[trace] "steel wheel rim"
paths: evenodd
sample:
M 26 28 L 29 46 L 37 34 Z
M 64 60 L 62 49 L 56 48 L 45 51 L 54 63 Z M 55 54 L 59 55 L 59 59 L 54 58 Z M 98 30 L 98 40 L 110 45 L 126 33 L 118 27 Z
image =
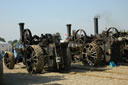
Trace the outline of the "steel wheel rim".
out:
M 32 73 L 36 72 L 37 63 L 38 61 L 37 56 L 35 56 L 35 52 L 33 48 L 31 47 L 30 46 L 27 50 L 26 54 L 27 54 L 26 58 L 27 68 L 28 66 L 28 71 Z
M 4 57 L 4 61 L 5 65 L 9 68 L 10 64 L 9 57 L 7 53 L 6 53 Z
M 83 58 L 83 62 L 87 63 L 89 66 L 94 66 L 95 64 L 95 62 L 97 58 L 97 53 L 95 48 L 91 45 L 88 45 L 84 47 L 82 53 Z

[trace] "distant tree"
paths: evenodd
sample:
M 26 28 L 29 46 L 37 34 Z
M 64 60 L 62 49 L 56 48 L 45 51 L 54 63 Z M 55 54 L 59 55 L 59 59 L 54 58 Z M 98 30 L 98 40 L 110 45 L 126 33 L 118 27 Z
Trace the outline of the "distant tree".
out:
M 8 41 L 8 43 L 12 44 L 13 41 L 9 40 L 11 41 Z
M 60 36 L 60 33 L 58 32 L 56 32 L 56 36 Z
M 61 36 L 59 32 L 56 32 L 55 36 L 57 36 L 61 41 Z
M 12 45 L 14 47 L 16 47 L 16 45 L 18 42 L 18 40 L 13 40 Z
M 18 42 L 18 40 L 13 40 L 12 44 L 13 42 L 13 44 Z
M 14 47 L 16 47 L 16 44 L 20 42 L 21 41 L 15 40 L 11 41 L 13 40 L 9 40 L 8 43 L 9 43 Z
M 7 42 L 9 43 L 14 47 L 16 47 L 16 44 L 20 42 L 17 40 L 12 40 L 14 41 L 10 40 Z
M 0 37 L 0 41 L 5 42 L 6 42 L 4 38 Z
M 13 43 L 13 45 L 11 46 L 16 47 L 16 44 L 18 43 Z

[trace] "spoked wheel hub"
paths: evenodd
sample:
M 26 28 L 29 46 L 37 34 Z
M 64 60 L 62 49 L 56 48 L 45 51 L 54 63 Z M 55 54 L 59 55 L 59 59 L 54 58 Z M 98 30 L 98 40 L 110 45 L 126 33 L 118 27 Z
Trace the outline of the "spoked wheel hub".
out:
M 102 56 L 101 58 L 102 55 L 102 49 L 97 45 L 93 43 L 86 45 L 83 49 L 82 54 L 83 60 L 82 61 L 84 65 L 93 66 L 95 66 L 98 65 L 101 61 Z

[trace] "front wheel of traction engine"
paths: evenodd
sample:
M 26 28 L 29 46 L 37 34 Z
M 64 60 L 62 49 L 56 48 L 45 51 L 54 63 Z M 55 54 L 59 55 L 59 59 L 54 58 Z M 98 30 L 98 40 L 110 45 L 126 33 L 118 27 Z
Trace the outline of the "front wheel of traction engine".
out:
M 102 59 L 103 52 L 101 47 L 95 44 L 96 43 L 92 43 L 90 44 L 89 44 L 85 46 L 84 47 L 82 52 L 82 56 L 83 58 L 82 63 L 86 66 L 93 66 L 91 67 L 96 66 L 97 66 L 101 63 Z
M 44 67 L 44 60 L 43 51 L 39 45 L 33 45 L 29 46 L 26 50 L 26 66 L 29 73 L 41 73 Z
M 12 69 L 14 68 L 15 62 L 14 54 L 11 52 L 7 52 L 6 54 L 5 52 L 4 59 L 4 63 L 7 68 Z

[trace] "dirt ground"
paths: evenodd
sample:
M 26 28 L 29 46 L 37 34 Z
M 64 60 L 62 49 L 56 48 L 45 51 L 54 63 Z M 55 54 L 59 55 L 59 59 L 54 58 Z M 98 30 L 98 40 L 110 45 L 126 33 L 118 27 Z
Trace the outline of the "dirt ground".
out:
M 5 67 L 4 68 L 4 85 L 128 85 L 128 65 L 123 65 L 115 67 L 112 68 L 108 66 L 104 67 L 91 68 L 85 67 L 84 66 L 80 64 L 72 65 L 72 69 L 71 72 L 67 73 L 49 72 L 45 72 L 41 74 L 29 74 L 26 69 L 24 65 L 20 63 L 15 66 L 15 69 L 11 70 L 10 70 Z

